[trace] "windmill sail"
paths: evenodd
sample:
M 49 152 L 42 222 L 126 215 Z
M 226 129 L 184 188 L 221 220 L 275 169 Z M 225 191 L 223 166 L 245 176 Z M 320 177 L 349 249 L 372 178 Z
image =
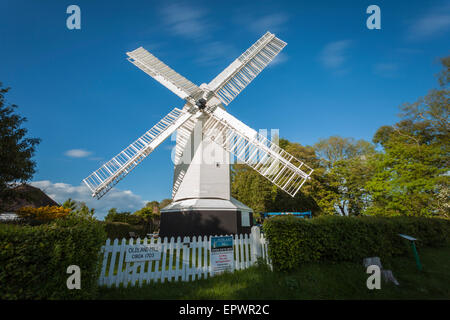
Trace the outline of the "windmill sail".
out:
M 207 137 L 219 144 L 227 151 L 235 155 L 238 159 L 247 164 L 273 183 L 293 197 L 299 190 L 314 170 L 261 135 L 231 115 L 221 108 L 217 108 L 213 111 L 207 111 L 210 115 L 203 129 L 203 134 Z
M 143 48 L 139 46 L 139 48 L 127 53 L 129 61 L 148 74 L 163 85 L 183 99 L 194 96 L 202 90 L 199 87 L 176 72 Z
M 93 193 L 92 195 L 99 199 L 132 170 L 160 144 L 194 115 L 189 112 L 175 108 L 143 135 L 121 152 L 94 172 L 89 176 L 83 180 Z
M 213 91 L 223 104 L 227 105 L 254 79 L 278 54 L 287 44 L 269 32 L 268 32 L 263 36 L 239 57 L 207 85 Z

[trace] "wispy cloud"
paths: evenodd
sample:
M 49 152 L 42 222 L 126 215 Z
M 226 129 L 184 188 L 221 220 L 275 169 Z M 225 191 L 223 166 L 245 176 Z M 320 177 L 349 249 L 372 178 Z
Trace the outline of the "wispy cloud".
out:
M 408 40 L 422 40 L 426 38 L 445 34 L 450 32 L 450 5 L 443 5 L 431 8 L 428 12 L 421 16 L 416 19 L 409 22 L 410 26 L 407 31 L 408 32 L 407 37 Z
M 374 66 L 373 70 L 375 74 L 380 76 L 383 77 L 390 78 L 398 76 L 398 71 L 399 67 L 398 64 L 394 63 L 379 63 Z
M 109 209 L 114 207 L 121 211 L 128 211 L 133 212 L 143 207 L 148 201 L 143 199 L 139 196 L 128 190 L 122 190 L 115 188 L 111 189 L 108 194 L 99 200 L 92 198 L 90 190 L 83 184 L 76 186 L 69 184 L 59 182 L 55 183 L 48 180 L 30 182 L 30 184 L 43 190 L 46 194 L 59 203 L 62 203 L 69 198 L 78 201 L 84 201 L 88 207 L 96 209 L 96 218 L 103 218 L 107 213 Z
M 164 23 L 173 34 L 193 40 L 203 39 L 208 36 L 208 31 L 212 25 L 208 21 L 206 9 L 201 8 L 197 8 L 182 2 L 172 3 L 161 8 L 162 18 Z
M 65 152 L 65 154 L 66 156 L 74 158 L 82 158 L 87 157 L 92 154 L 92 152 L 82 149 L 72 149 Z
M 351 40 L 342 40 L 338 41 L 332 42 L 326 45 L 319 55 L 319 60 L 325 68 L 330 69 L 336 72 L 341 73 L 347 70 L 345 64 L 347 60 L 348 56 L 347 52 L 352 42 Z
M 206 43 L 203 47 L 196 60 L 197 63 L 204 66 L 210 66 L 219 64 L 220 65 L 224 65 L 227 63 L 231 63 L 234 59 L 238 57 L 239 53 L 237 49 L 233 45 L 229 44 L 219 41 L 213 41 L 215 42 Z
M 283 63 L 289 60 L 288 56 L 283 52 L 280 52 L 275 58 L 268 66 L 268 67 L 272 67 Z

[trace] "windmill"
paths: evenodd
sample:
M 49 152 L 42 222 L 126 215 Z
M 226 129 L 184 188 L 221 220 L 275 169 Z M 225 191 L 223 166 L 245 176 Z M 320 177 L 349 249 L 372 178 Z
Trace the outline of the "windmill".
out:
M 145 158 L 165 140 L 176 131 L 176 144 L 174 158 L 175 165 L 172 195 L 173 202 L 161 210 L 160 236 L 173 236 L 225 234 L 248 232 L 252 223 L 252 209 L 231 197 L 230 184 L 230 154 L 249 166 L 287 193 L 293 198 L 314 170 L 230 114 L 225 109 L 250 82 L 276 57 L 287 44 L 268 31 L 208 84 L 196 85 L 173 70 L 142 47 L 127 53 L 129 61 L 184 100 L 183 109 L 174 108 L 154 126 L 126 148 L 82 181 L 92 190 L 92 197 L 100 198 L 129 173 Z

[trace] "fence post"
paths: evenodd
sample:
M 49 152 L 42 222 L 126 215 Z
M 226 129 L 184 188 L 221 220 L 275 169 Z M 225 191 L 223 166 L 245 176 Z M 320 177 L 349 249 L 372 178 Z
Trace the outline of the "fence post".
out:
M 251 229 L 251 252 L 252 264 L 256 263 L 257 259 L 262 256 L 261 236 L 260 232 L 260 228 L 257 226 L 253 226 Z

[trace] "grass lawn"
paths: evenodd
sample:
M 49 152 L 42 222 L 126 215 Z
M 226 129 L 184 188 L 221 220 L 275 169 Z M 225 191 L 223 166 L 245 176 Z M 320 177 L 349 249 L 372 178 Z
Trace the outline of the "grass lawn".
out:
M 338 263 L 334 264 L 320 263 L 304 265 L 297 270 L 289 273 L 272 272 L 265 267 L 255 267 L 230 274 L 225 274 L 208 279 L 189 282 L 155 283 L 140 287 L 118 288 L 101 287 L 98 299 L 364 299 L 450 299 L 450 245 L 442 248 L 418 248 L 419 254 L 423 267 L 423 272 L 417 270 L 413 256 L 411 251 L 409 256 L 393 258 L 389 261 L 381 261 L 385 269 L 390 269 L 400 284 L 397 288 L 393 283 L 387 284 L 382 281 L 380 290 L 370 290 L 365 286 L 368 275 L 361 263 Z

